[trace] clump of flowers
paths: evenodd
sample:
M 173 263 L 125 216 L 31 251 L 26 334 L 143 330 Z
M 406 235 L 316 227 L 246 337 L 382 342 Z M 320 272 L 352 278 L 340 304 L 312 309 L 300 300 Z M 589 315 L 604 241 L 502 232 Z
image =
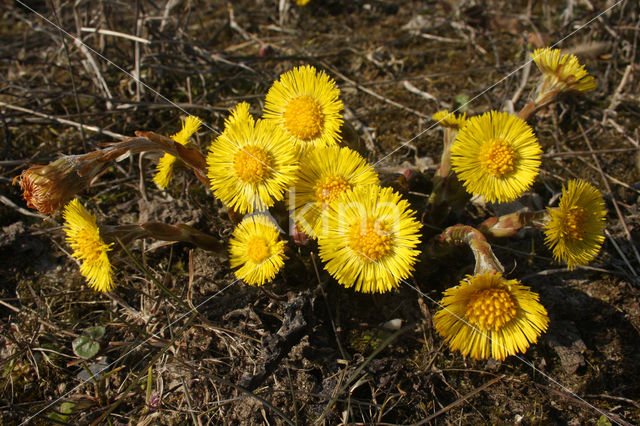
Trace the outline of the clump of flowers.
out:
M 555 259 L 573 269 L 592 261 L 602 247 L 606 213 L 602 196 L 594 186 L 582 181 L 571 181 L 562 191 L 559 206 L 533 212 L 523 210 L 487 219 L 476 227 L 460 224 L 449 226 L 473 195 L 498 203 L 516 200 L 534 185 L 542 162 L 542 149 L 527 119 L 563 93 L 581 93 L 595 89 L 595 82 L 575 57 L 545 48 L 532 53 L 542 75 L 533 99 L 516 115 L 494 110 L 475 116 L 441 110 L 432 117 L 443 128 L 444 138 L 440 163 L 432 176 L 413 170 L 399 175 L 378 174 L 362 155 L 342 144 L 343 106 L 336 83 L 326 74 L 309 65 L 297 67 L 281 75 L 268 91 L 262 118 L 255 119 L 245 101 L 232 108 L 221 133 L 212 141 L 206 155 L 187 141 L 200 128 L 201 120 L 190 115 L 183 121 L 181 130 L 170 138 L 147 131 L 82 156 L 66 156 L 46 166 L 32 166 L 16 178 L 28 206 L 50 215 L 88 187 L 108 162 L 141 152 L 162 152 L 153 182 L 166 189 L 179 162 L 191 170 L 228 212 L 230 221 L 237 224 L 227 243 L 190 225 L 153 222 L 101 227 L 76 198 L 66 206 L 63 214 L 67 239 L 90 287 L 109 292 L 117 279 L 108 254 L 138 238 L 187 242 L 221 257 L 227 254 L 236 278 L 254 287 L 269 284 L 287 264 L 287 259 L 317 252 L 328 274 L 341 286 L 361 293 L 383 293 L 392 291 L 410 279 L 420 262 L 436 262 L 456 246 L 469 247 L 475 258 L 474 273 L 445 292 L 433 325 L 451 348 L 475 359 L 494 358 L 498 360 L 526 351 L 548 328 L 549 318 L 537 294 L 513 278 L 506 277 L 502 264 L 492 249 L 489 237 L 506 239 L 528 226 L 542 231 Z M 295 250 L 290 250 L 281 230 L 287 216 Z M 428 201 L 410 202 L 412 195 L 427 193 Z

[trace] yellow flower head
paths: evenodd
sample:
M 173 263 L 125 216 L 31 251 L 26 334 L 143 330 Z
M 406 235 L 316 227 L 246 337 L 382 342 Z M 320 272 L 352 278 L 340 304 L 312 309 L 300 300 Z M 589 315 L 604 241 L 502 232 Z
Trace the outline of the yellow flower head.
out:
M 107 254 L 111 249 L 112 244 L 105 244 L 101 237 L 96 222 L 96 218 L 84 208 L 78 199 L 73 199 L 64 209 L 63 216 L 65 223 L 66 240 L 73 250 L 72 255 L 81 262 L 80 272 L 87 279 L 89 286 L 96 290 L 106 292 L 110 291 L 114 286 L 112 275 L 112 267 Z
M 285 241 L 278 241 L 279 232 L 269 218 L 263 215 L 254 215 L 244 219 L 233 232 L 229 247 L 231 268 L 240 268 L 235 271 L 236 277 L 251 285 L 260 285 L 272 280 L 284 264 L 285 257 L 284 253 Z
M 538 172 L 541 161 L 541 149 L 531 127 L 524 121 L 516 116 L 503 112 L 493 111 L 470 118 L 458 134 L 451 150 L 452 157 L 451 161 L 452 167 L 464 184 L 467 191 L 475 195 L 482 195 L 489 201 L 508 202 L 516 199 L 531 186 Z
M 415 212 L 409 208 L 409 204 L 390 188 L 382 188 L 376 185 L 357 186 L 353 190 L 342 193 L 338 199 L 330 204 L 324 214 L 328 215 L 327 220 L 327 229 L 318 235 L 319 256 L 325 262 L 327 271 L 342 285 L 348 288 L 353 286 L 356 291 L 368 293 L 382 293 L 397 287 L 400 281 L 409 276 L 420 252 L 415 248 L 419 243 L 419 233 L 421 225 L 415 218 Z
M 458 285 L 445 291 L 441 303 L 442 309 L 435 314 L 433 320 L 436 331 L 443 337 L 452 350 L 459 350 L 463 355 L 478 359 L 492 358 L 503 361 L 507 356 L 525 351 L 547 329 L 549 321 L 546 309 L 540 304 L 538 294 L 530 291 L 529 287 L 521 285 L 518 280 L 507 280 L 497 272 L 488 271 L 474 276 L 469 276 Z
M 298 152 L 288 141 L 287 136 L 283 130 L 264 120 L 255 121 L 249 112 L 249 104 L 240 103 L 225 124 L 225 130 L 212 144 L 207 158 L 208 172 L 211 187 L 216 197 L 239 213 L 243 213 L 264 210 L 283 198 L 285 189 L 293 184 L 298 167 Z
M 435 113 L 432 117 L 435 122 L 439 125 L 445 128 L 450 128 L 455 130 L 459 130 L 465 126 L 467 119 L 465 113 L 458 115 L 455 114 L 446 110 L 442 110 Z
M 309 0 L 294 0 L 296 4 L 296 5 L 300 6 L 304 6 L 308 4 L 311 1 Z
M 547 208 L 550 218 L 545 228 L 545 244 L 552 249 L 554 258 L 559 261 L 566 262 L 569 270 L 573 270 L 576 266 L 585 265 L 594 259 L 598 253 L 604 240 L 604 235 L 606 211 L 601 193 L 588 182 L 573 179 L 563 191 L 558 208 Z
M 339 90 L 332 79 L 322 71 L 318 71 L 312 66 L 307 65 L 295 68 L 281 75 L 279 81 L 275 81 L 266 96 L 263 118 L 273 122 L 285 129 L 290 139 L 298 148 L 303 149 L 310 146 L 316 147 L 333 145 L 341 139 L 340 133 L 343 105 L 339 98 Z
M 575 55 L 562 54 L 559 49 L 551 49 L 547 47 L 534 50 L 532 54 L 532 58 L 542 73 L 543 77 L 542 87 L 540 88 L 538 97 L 541 98 L 547 93 L 553 90 L 562 91 L 570 91 L 585 92 L 593 90 L 596 88 L 594 77 L 589 75 L 584 66 L 580 64 L 578 59 Z
M 322 213 L 340 194 L 357 186 L 370 184 L 377 185 L 379 181 L 377 174 L 358 153 L 346 147 L 331 146 L 318 148 L 306 151 L 302 158 L 295 187 L 295 192 L 290 193 L 290 201 L 294 203 L 289 207 L 294 209 L 294 220 L 311 238 L 322 232 Z
M 177 158 L 166 152 L 160 159 L 157 167 L 157 171 L 153 179 L 153 180 L 159 188 L 164 189 L 167 187 L 172 179 L 174 164 L 176 162 Z M 202 123 L 198 117 L 192 116 L 188 116 L 182 123 L 182 127 L 181 131 L 171 136 L 174 141 L 182 145 L 186 145 L 192 135 L 198 131 Z

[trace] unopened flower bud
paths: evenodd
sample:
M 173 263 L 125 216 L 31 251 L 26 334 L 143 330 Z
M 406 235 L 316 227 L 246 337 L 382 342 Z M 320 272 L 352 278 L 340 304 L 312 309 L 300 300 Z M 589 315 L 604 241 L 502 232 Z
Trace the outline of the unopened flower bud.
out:
M 292 226 L 291 233 L 294 243 L 298 246 L 304 246 L 308 244 L 310 240 L 309 236 L 296 224 Z
M 28 207 L 35 209 L 42 214 L 50 215 L 62 207 L 80 191 L 86 187 L 94 174 L 85 170 L 81 173 L 82 162 L 75 156 L 65 156 L 47 165 L 34 165 L 24 171 L 14 179 L 14 184 L 18 184 L 21 188 Z

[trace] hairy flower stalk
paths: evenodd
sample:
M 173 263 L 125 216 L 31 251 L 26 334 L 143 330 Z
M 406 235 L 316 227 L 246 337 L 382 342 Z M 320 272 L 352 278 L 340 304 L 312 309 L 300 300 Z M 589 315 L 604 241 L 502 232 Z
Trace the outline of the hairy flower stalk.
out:
M 467 244 L 472 251 L 476 260 L 475 264 L 474 275 L 490 271 L 504 273 L 504 268 L 493 252 L 491 247 L 482 233 L 473 227 L 459 224 L 446 228 L 443 233 L 439 235 L 437 239 L 441 243 L 454 244 L 458 245 Z
M 199 248 L 209 251 L 224 254 L 224 248 L 221 242 L 214 237 L 198 230 L 189 225 L 183 224 L 169 224 L 158 222 L 149 222 L 141 224 L 136 224 L 112 226 L 106 225 L 101 226 L 101 232 L 105 240 L 110 241 L 115 241 L 119 240 L 125 245 L 136 239 L 147 238 L 151 238 L 162 241 L 186 242 L 194 245 Z
M 441 126 L 444 128 L 444 145 L 440 163 L 435 175 L 437 177 L 445 178 L 450 174 L 451 168 L 451 148 L 455 140 L 459 130 L 465 126 L 467 121 L 466 113 L 459 115 L 443 110 L 434 114 L 432 118 Z
M 20 186 L 28 207 L 32 208 L 46 215 L 51 215 L 70 201 L 76 194 L 90 186 L 92 179 L 100 173 L 111 160 L 120 161 L 132 154 L 147 152 L 165 152 L 178 158 L 194 170 L 195 175 L 204 183 L 209 184 L 206 175 L 206 163 L 204 155 L 195 148 L 181 145 L 171 139 L 152 132 L 136 132 L 137 137 L 131 137 L 119 142 L 109 144 L 104 148 L 81 155 L 65 155 L 47 165 L 34 165 L 24 171 L 14 179 L 14 183 Z
M 498 237 L 509 237 L 515 235 L 522 229 L 528 227 L 533 227 L 543 229 L 549 219 L 549 213 L 545 210 L 533 212 L 518 212 L 512 213 L 498 217 L 492 217 L 485 220 L 478 226 L 478 230 L 483 234 L 487 236 Z
M 438 225 L 443 222 L 452 209 L 462 208 L 468 199 L 465 191 L 451 170 L 451 150 L 458 134 L 459 130 L 463 128 L 467 122 L 466 113 L 458 115 L 442 110 L 434 114 L 432 118 L 444 129 L 443 148 L 440 163 L 433 177 L 433 185 L 424 219 L 431 224 Z

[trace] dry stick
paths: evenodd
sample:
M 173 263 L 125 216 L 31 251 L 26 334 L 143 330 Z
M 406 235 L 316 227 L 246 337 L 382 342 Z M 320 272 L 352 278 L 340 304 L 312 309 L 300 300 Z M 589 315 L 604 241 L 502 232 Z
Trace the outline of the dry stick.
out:
M 640 408 L 640 403 L 630 399 L 622 397 L 603 394 L 590 394 L 582 396 L 585 398 L 609 399 L 609 400 L 625 402 L 635 406 L 635 407 Z
M 86 125 L 73 121 L 61 118 L 51 115 L 38 112 L 33 110 L 10 104 L 0 101 L 0 106 L 37 116 L 58 122 L 59 123 L 68 125 L 98 133 L 99 133 L 118 139 L 123 140 L 127 138 L 127 136 L 117 133 L 102 129 L 96 126 Z
M 68 45 L 66 39 L 64 35 L 60 29 L 61 24 L 55 7 L 51 1 L 50 3 L 50 7 L 53 12 L 55 20 L 58 25 L 60 36 L 61 41 L 63 45 L 67 59 L 67 69 L 70 78 L 74 100 L 79 120 L 81 125 L 84 123 L 77 92 L 75 81 L 74 74 L 71 68 L 71 57 L 69 51 Z M 81 126 L 80 130 L 83 148 L 85 152 L 87 151 L 86 136 L 85 132 L 83 127 Z
M 532 383 L 537 387 L 545 391 L 550 393 L 554 393 L 565 398 L 580 404 L 590 406 L 591 404 L 566 392 L 542 384 L 536 383 Z M 601 411 L 607 417 L 614 422 L 620 425 L 625 426 L 633 426 L 627 422 L 619 416 L 611 412 Z
M 634 67 L 634 64 L 629 64 L 626 68 L 622 78 L 613 95 L 611 98 L 611 101 L 609 107 L 605 109 L 601 123 L 603 125 L 608 121 L 608 117 L 610 113 L 614 113 L 616 109 L 620 102 L 620 96 L 623 89 L 627 82 L 632 71 Z
M 615 130 L 628 140 L 629 142 L 637 147 L 640 147 L 640 143 L 636 140 L 627 135 L 625 131 L 618 123 L 611 119 L 609 119 L 607 123 L 611 125 Z
M 145 168 L 143 165 L 143 160 L 145 153 L 146 152 L 141 152 L 138 159 L 139 175 L 139 189 L 142 197 L 145 202 L 148 201 L 144 176 Z
M 502 375 L 490 380 L 481 386 L 463 396 L 463 397 L 444 407 L 435 413 L 419 422 L 413 424 L 412 426 L 422 425 L 430 421 L 453 408 L 462 403 L 501 380 L 507 375 Z
M 170 0 L 166 3 L 165 8 L 164 8 L 159 31 L 163 32 L 173 9 L 180 3 L 180 0 Z
M 95 59 L 87 48 L 84 42 L 83 42 L 78 38 L 74 38 L 74 43 L 85 56 L 87 59 L 87 61 L 83 63 L 88 72 L 91 74 L 92 70 L 95 77 L 95 82 L 98 87 L 102 90 L 105 95 L 106 100 L 105 105 L 108 111 L 109 110 L 113 109 L 113 105 L 108 99 L 112 98 L 109 88 L 105 80 Z
M 522 76 L 520 84 L 518 88 L 512 97 L 510 101 L 512 106 L 516 103 L 527 85 L 530 73 L 531 67 L 531 61 L 527 61 L 522 71 Z
M 136 100 L 138 103 L 141 101 L 141 97 L 140 70 L 140 64 L 141 60 L 140 53 L 140 42 L 136 41 L 134 44 L 134 63 L 133 78 L 136 84 Z M 143 21 L 140 17 L 140 6 L 138 1 L 136 1 L 136 36 L 140 36 L 142 31 Z
M 596 154 L 592 154 L 593 158 L 596 165 L 600 173 L 603 180 L 605 186 L 613 202 L 614 207 L 625 232 L 627 238 L 635 255 L 639 265 L 640 265 L 640 254 L 634 244 L 630 232 L 622 214 L 619 208 L 618 203 L 605 176 L 599 161 Z M 585 141 L 590 151 L 593 151 L 593 149 L 589 139 L 586 134 L 582 125 L 579 121 L 578 124 L 583 135 Z M 629 268 L 634 276 L 638 276 L 637 272 L 633 268 Z
M 40 318 L 36 313 L 29 310 L 33 314 L 33 318 L 39 323 L 60 333 L 75 338 L 79 336 L 78 334 L 64 330 Z M 24 312 L 26 308 L 19 309 L 1 299 L 0 300 L 0 305 L 4 306 L 9 309 L 17 313 Z
M 613 183 L 623 187 L 633 192 L 640 193 L 639 190 L 612 176 L 606 173 L 603 173 L 606 178 Z M 594 166 L 579 155 L 576 155 L 577 159 L 584 163 L 588 167 L 599 172 L 600 172 L 596 166 Z M 553 158 L 555 156 L 552 154 L 543 154 L 543 158 L 545 157 L 549 157 Z M 567 151 L 567 154 L 574 152 L 572 151 Z M 598 150 L 594 150 L 593 153 L 599 152 Z M 610 120 L 610 124 L 614 122 Z M 578 152 L 585 152 L 583 151 L 575 151 Z M 553 176 L 557 178 L 559 176 Z M 605 151 L 604 149 L 600 151 Z
M 610 233 L 606 228 L 604 231 L 607 237 L 623 260 L 627 266 L 634 276 L 637 276 L 637 274 L 617 243 Z
M 385 97 L 371 90 L 352 80 L 340 72 L 329 64 L 321 60 L 321 64 L 327 69 L 330 69 L 333 74 L 339 77 L 346 82 L 352 85 L 358 89 L 378 99 L 395 107 L 406 111 L 425 119 L 431 119 L 431 116 L 423 114 L 416 110 L 407 107 L 399 103 Z
M 4 204 L 9 207 L 26 216 L 36 217 L 37 218 L 50 221 L 56 223 L 56 222 L 52 220 L 49 216 L 44 215 L 27 210 L 17 205 L 12 201 L 8 198 L 0 194 L 0 203 Z
M 90 27 L 81 27 L 80 30 L 82 32 L 98 33 L 100 34 L 113 36 L 127 39 L 146 44 L 150 44 L 152 42 L 140 37 L 123 33 L 110 30 L 101 29 Z
M 606 149 L 590 151 L 575 151 L 552 153 L 548 153 L 542 154 L 542 158 L 562 157 L 569 156 L 575 156 L 590 155 L 595 153 L 598 154 L 616 153 L 621 152 L 634 152 L 638 151 L 638 148 L 618 148 L 616 149 Z

